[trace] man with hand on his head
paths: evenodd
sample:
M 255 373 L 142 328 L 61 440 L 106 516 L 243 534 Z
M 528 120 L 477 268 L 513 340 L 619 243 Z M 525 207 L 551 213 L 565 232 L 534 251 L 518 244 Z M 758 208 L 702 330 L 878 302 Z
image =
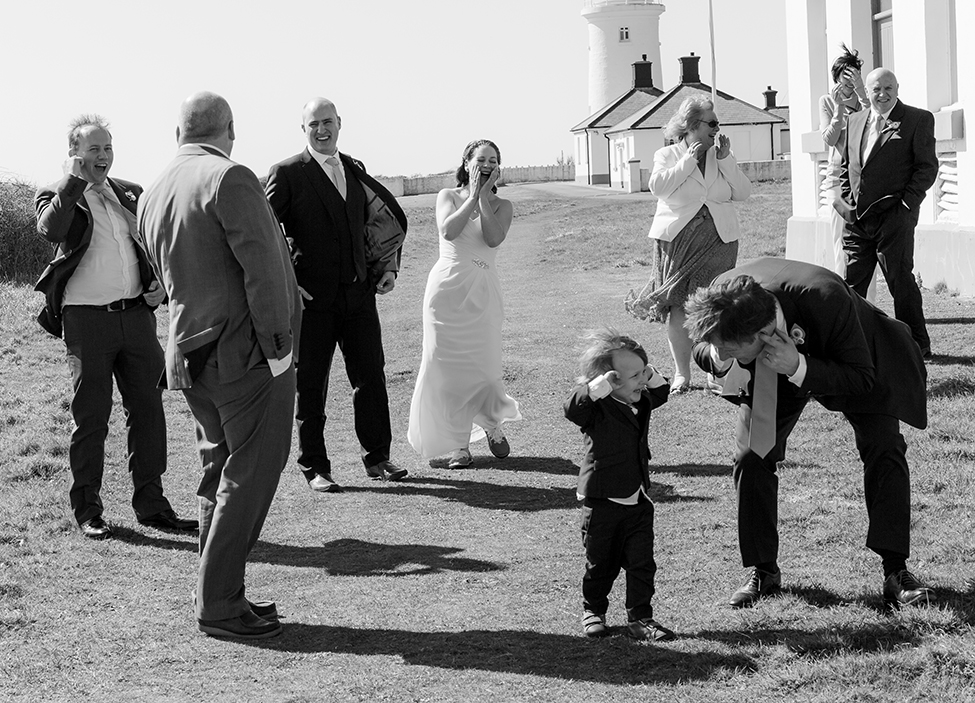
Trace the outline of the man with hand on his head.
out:
M 165 417 L 157 382 L 163 369 L 163 354 L 156 337 L 156 322 L 153 309 L 163 301 L 164 293 L 151 271 L 139 238 L 134 214 L 142 189 L 138 184 L 108 177 L 115 157 L 107 121 L 97 115 L 83 115 L 72 121 L 68 135 L 69 149 L 62 180 L 38 190 L 35 199 L 38 233 L 56 246 L 55 255 L 34 288 L 46 295 L 46 305 L 37 319 L 46 330 L 65 341 L 74 390 L 71 409 L 74 424 L 69 453 L 73 481 L 69 492 L 72 509 L 84 536 L 94 539 L 110 538 L 112 531 L 103 518 L 103 506 L 100 496 L 104 467 L 104 448 L 112 406 L 113 375 L 118 386 L 126 416 L 129 467 L 134 487 L 132 505 L 140 524 L 167 530 L 197 530 L 198 521 L 179 518 L 163 494 L 161 478 L 166 469 L 167 455 Z

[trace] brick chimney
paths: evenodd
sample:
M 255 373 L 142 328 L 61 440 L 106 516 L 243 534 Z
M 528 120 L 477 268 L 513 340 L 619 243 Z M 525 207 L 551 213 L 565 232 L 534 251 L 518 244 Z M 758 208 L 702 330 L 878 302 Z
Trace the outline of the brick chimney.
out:
M 633 89 L 653 89 L 653 84 L 652 69 L 653 63 L 647 60 L 647 55 L 643 53 L 641 61 L 634 62 L 632 65 L 633 73 Z
M 680 57 L 679 60 L 681 67 L 680 74 L 680 80 L 681 84 L 696 83 L 700 83 L 699 62 L 701 57 L 695 56 L 693 52 L 689 56 Z
M 777 91 L 772 89 L 771 86 L 768 86 L 767 90 L 762 93 L 765 97 L 765 109 L 768 110 L 777 107 L 776 102 Z

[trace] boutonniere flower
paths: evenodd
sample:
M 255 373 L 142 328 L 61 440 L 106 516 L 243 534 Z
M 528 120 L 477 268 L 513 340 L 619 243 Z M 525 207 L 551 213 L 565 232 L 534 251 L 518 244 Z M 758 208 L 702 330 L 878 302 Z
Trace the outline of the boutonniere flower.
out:
M 791 338 L 796 345 L 800 345 L 804 344 L 806 340 L 805 331 L 800 327 L 796 323 L 791 329 L 789 333 Z
M 898 134 L 901 123 L 900 121 L 887 121 L 886 125 L 882 133 L 883 134 L 893 133 L 895 137 L 899 138 L 899 134 Z
M 132 191 L 128 190 L 124 192 L 124 194 L 131 202 L 135 202 L 136 201 L 136 197 Z

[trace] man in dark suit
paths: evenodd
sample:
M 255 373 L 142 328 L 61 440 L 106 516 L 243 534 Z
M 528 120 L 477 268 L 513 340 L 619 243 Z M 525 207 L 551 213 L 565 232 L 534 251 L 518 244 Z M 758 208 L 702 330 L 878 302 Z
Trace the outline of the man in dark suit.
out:
M 852 291 L 836 274 L 812 264 L 766 257 L 719 275 L 709 288 L 699 289 L 686 304 L 688 332 L 695 341 L 694 360 L 723 388 L 721 393 L 740 406 L 733 474 L 738 497 L 738 530 L 743 566 L 756 568 L 750 580 L 732 596 L 731 606 L 744 607 L 779 590 L 776 465 L 785 458 L 786 441 L 811 397 L 830 410 L 841 412 L 853 428 L 864 469 L 865 498 L 869 522 L 866 546 L 883 558 L 885 602 L 893 606 L 930 601 L 932 594 L 906 569 L 910 539 L 910 487 L 905 441 L 899 429 L 899 420 L 922 429 L 926 426 L 926 374 L 921 354 L 906 325 L 889 317 Z
M 170 321 L 165 380 L 169 389 L 181 388 L 195 419 L 203 473 L 199 489 L 201 528 L 196 613 L 200 630 L 210 635 L 254 639 L 274 636 L 282 632 L 274 602 L 252 602 L 245 597 L 244 578 L 246 558 L 258 538 L 291 447 L 291 412 L 294 404 L 294 339 L 300 324 L 300 298 L 285 243 L 255 174 L 229 159 L 235 137 L 232 111 L 224 98 L 205 91 L 188 97 L 181 107 L 177 131 L 178 153 L 139 203 L 139 222 L 150 260 L 169 297 Z
M 48 332 L 65 340 L 74 393 L 70 408 L 74 422 L 69 454 L 73 480 L 69 495 L 74 515 L 84 535 L 95 540 L 110 537 L 113 531 L 104 520 L 100 492 L 104 469 L 104 447 L 112 405 L 114 375 L 127 418 L 128 464 L 134 486 L 132 504 L 140 524 L 171 530 L 197 530 L 197 521 L 178 518 L 163 493 L 161 478 L 167 463 L 165 415 L 156 382 L 163 366 L 163 355 L 156 337 L 156 322 L 153 310 L 164 298 L 164 292 L 154 278 L 137 237 L 135 215 L 140 185 L 108 177 L 113 161 L 112 138 L 106 121 L 98 115 L 82 115 L 70 124 L 68 158 L 63 165 L 64 177 L 58 182 L 38 190 L 35 199 L 38 233 L 56 246 L 54 257 L 34 288 L 46 295 L 46 305 L 37 319 Z
M 848 259 L 846 282 L 865 298 L 874 270 L 879 261 L 893 299 L 895 317 L 907 324 L 924 357 L 931 356 L 930 341 L 926 328 L 920 292 L 913 274 L 915 237 L 920 205 L 937 176 L 938 164 L 935 147 L 934 118 L 930 112 L 903 104 L 898 99 L 898 85 L 895 75 L 887 69 L 879 68 L 867 75 L 865 86 L 872 109 L 855 112 L 849 117 L 847 143 L 841 170 L 841 198 L 834 201 L 834 207 L 848 224 L 844 244 Z
M 290 244 L 293 264 L 304 302 L 297 381 L 298 462 L 311 488 L 319 492 L 339 492 L 342 488 L 333 480 L 324 437 L 329 376 L 336 343 L 342 352 L 353 393 L 355 427 L 367 476 L 400 481 L 408 472 L 389 461 L 391 436 L 380 321 L 376 305 L 376 294 L 384 295 L 394 288 L 399 260 L 398 251 L 378 262 L 369 259 L 366 231 L 370 202 L 378 200 L 394 217 L 389 219 L 406 233 L 406 216 L 390 193 L 366 173 L 362 163 L 336 150 L 342 121 L 331 101 L 316 97 L 304 106 L 301 125 L 309 147 L 300 153 L 271 167 L 265 192 Z

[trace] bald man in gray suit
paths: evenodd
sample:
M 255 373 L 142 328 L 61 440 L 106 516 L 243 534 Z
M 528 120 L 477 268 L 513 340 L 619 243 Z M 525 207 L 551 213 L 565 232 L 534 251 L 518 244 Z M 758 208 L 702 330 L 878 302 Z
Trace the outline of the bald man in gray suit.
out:
M 290 450 L 295 388 L 294 355 L 298 349 L 295 337 L 300 327 L 300 297 L 285 241 L 254 172 L 229 160 L 235 137 L 232 111 L 224 98 L 207 92 L 191 95 L 181 106 L 177 136 L 180 150 L 139 202 L 139 221 L 152 265 L 169 296 L 170 326 L 166 357 L 166 386 L 181 389 L 195 418 L 203 475 L 198 491 L 200 503 L 200 556 L 195 608 L 200 630 L 210 635 L 251 639 L 271 637 L 282 632 L 274 602 L 250 602 L 244 595 L 245 560 L 257 540 Z

